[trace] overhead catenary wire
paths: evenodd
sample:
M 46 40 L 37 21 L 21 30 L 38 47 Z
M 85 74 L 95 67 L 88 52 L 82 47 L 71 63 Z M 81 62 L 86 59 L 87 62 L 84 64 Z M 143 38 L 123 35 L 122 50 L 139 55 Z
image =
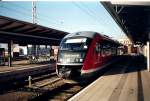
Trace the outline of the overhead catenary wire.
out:
M 0 7 L 6 9 L 10 11 L 10 10 L 17 14 L 25 15 L 27 18 L 31 19 L 32 17 L 31 12 L 30 14 L 31 10 L 30 11 L 30 12 L 25 10 L 21 10 L 21 11 L 18 9 L 10 8 L 3 5 L 0 5 Z M 53 22 L 49 20 L 45 17 L 41 16 L 40 18 L 38 17 L 37 16 L 37 21 L 43 21 L 47 23 L 48 22 L 50 22 L 54 24 L 59 24 L 54 22 Z
M 91 17 L 91 19 L 95 21 L 96 23 L 100 24 L 100 21 L 90 12 L 86 9 L 85 10 L 85 6 L 84 9 L 82 6 L 75 2 L 72 2 L 73 4 L 86 14 Z
M 95 16 L 93 15 L 95 15 L 89 8 L 87 9 L 84 5 L 84 9 L 83 7 L 80 6 L 82 5 L 77 4 L 79 3 L 73 2 L 76 6 L 89 16 L 95 21 L 96 21 L 96 23 L 100 22 L 100 20 Z M 12 11 L 19 13 L 24 14 L 31 18 L 31 16 L 29 12 L 31 12 L 31 9 L 29 9 L 23 6 L 19 5 L 16 4 L 12 2 L 13 3 L 9 3 L 7 4 L 12 4 L 19 7 L 20 9 L 21 7 L 21 12 L 19 9 L 15 9 L 12 10 L 12 8 L 11 9 Z M 50 22 L 54 24 L 63 24 L 61 22 L 63 21 L 60 21 L 60 23 L 53 22 L 57 20 L 50 20 L 52 21 L 48 20 L 51 19 L 47 16 L 43 15 L 41 16 L 40 14 L 40 18 L 38 17 L 37 16 L 37 21 L 42 21 L 40 20 L 44 21 L 43 20 L 47 23 L 48 22 Z M 5 7 L 4 8 L 4 4 L 3 6 L 2 4 L 3 8 L 9 9 L 11 8 Z
M 55 28 L 53 26 L 58 25 L 62 26 L 62 22 L 63 22 L 64 25 L 64 21 L 58 21 L 59 20 L 50 16 L 47 16 L 48 15 L 42 14 L 40 12 L 38 12 L 39 10 L 38 10 L 38 7 L 36 8 L 37 9 L 37 12 L 36 13 L 37 13 L 37 15 L 41 15 L 36 18 L 36 22 L 40 24 L 40 23 L 44 23 L 44 24 L 47 23 L 48 25 L 47 27 Z M 17 10 L 17 11 L 14 11 L 18 13 L 20 12 L 21 14 L 25 13 L 25 15 L 29 17 L 30 16 L 30 18 L 29 19 L 31 19 L 32 17 L 31 17 L 31 10 L 32 10 L 32 7 L 29 8 L 29 7 L 28 8 L 22 5 L 19 5 L 14 2 L 10 2 L 10 3 L 8 3 L 6 2 L 8 5 L 11 5 L 11 7 L 12 7 L 12 5 L 14 5 L 14 7 L 17 7 L 20 8 L 20 9 L 15 9 L 15 8 L 9 8 L 8 7 L 6 9 L 10 10 L 13 9 L 13 10 Z M 51 23 L 53 24 L 53 26 L 50 24 Z M 50 19 L 52 19 L 51 21 Z M 61 28 L 63 29 L 62 27 Z M 21 11 L 20 10 L 21 9 Z M 22 13 L 22 12 L 24 12 Z M 38 5 L 37 5 L 38 6 Z M 57 28 L 58 28 L 58 27 Z
M 18 10 L 9 8 L 3 5 L 0 5 L 0 7 L 9 11 L 11 10 L 12 11 L 17 14 L 21 14 L 26 15 L 26 17 L 30 18 L 32 17 L 28 15 L 27 12 L 23 12 Z
M 37 9 L 37 13 L 36 11 L 37 15 L 40 15 L 40 18 L 47 19 L 47 20 L 52 19 L 54 19 L 50 21 L 56 24 L 57 22 L 57 24 L 61 24 L 62 21 L 58 21 L 58 19 L 53 18 L 53 17 L 42 14 L 38 12 L 38 7 L 35 9 Z M 12 4 L 16 6 L 17 6 L 23 10 L 25 10 L 27 12 L 31 12 L 31 9 L 25 7 L 21 5 L 19 5 L 13 2 L 12 2 L 8 4 Z M 38 6 L 38 5 L 37 4 L 37 6 Z
M 95 15 L 95 17 L 100 23 L 101 21 L 104 22 L 106 24 L 110 24 L 110 22 L 105 20 L 108 20 L 106 19 L 102 16 L 98 15 L 98 13 L 97 13 L 86 5 L 85 3 L 81 2 L 80 1 L 80 6 L 81 4 L 84 8 L 88 9 L 86 10 L 89 11 L 94 17 Z
M 28 22 L 30 19 L 30 22 L 32 22 L 31 18 L 32 20 L 31 9 L 26 10 L 22 8 L 21 9 L 17 9 L 5 6 L 6 5 L 0 5 L 0 8 L 2 8 L 9 11 L 11 10 L 12 12 L 20 16 L 24 15 L 27 19 L 28 17 Z M 45 25 L 46 22 L 47 24 L 46 23 L 47 27 L 49 27 L 53 29 L 58 29 L 57 25 L 60 24 L 62 24 L 62 21 L 61 23 L 57 23 L 53 22 L 46 17 L 42 16 L 38 17 L 37 16 L 37 20 L 36 18 L 38 24 Z M 24 19 L 19 19 L 22 20 L 27 21 Z M 61 31 L 65 31 L 67 30 L 63 30 Z
M 98 18 L 98 16 L 94 16 L 98 14 L 92 11 L 90 8 L 87 7 L 83 2 L 79 2 L 80 4 L 80 5 L 75 2 L 72 2 L 79 8 L 83 11 L 88 14 L 88 15 L 91 16 L 93 20 L 95 20 L 97 22 L 97 21 L 100 22 L 101 19 L 103 19 L 104 22 L 106 20 L 101 17 L 101 19 Z M 12 4 L 14 5 L 17 6 L 23 9 L 22 10 L 24 10 L 24 11 L 28 12 L 28 13 L 31 12 L 31 9 L 26 8 L 27 7 L 22 6 L 15 3 L 14 2 L 6 3 L 12 5 Z M 42 16 L 40 15 L 40 18 L 45 19 L 48 21 L 53 23 L 58 24 L 58 23 L 56 23 L 56 20 L 51 20 L 51 21 L 49 21 L 49 19 L 52 19 L 47 16 L 42 14 Z M 60 25 L 62 21 L 59 22 Z M 40 14 L 37 11 L 38 15 Z M 81 6 L 84 6 L 84 7 L 81 7 Z M 22 11 L 21 11 L 22 12 Z M 39 18 L 38 18 L 39 19 Z M 40 21 L 40 20 L 39 20 Z M 54 21 L 55 21 L 55 22 Z

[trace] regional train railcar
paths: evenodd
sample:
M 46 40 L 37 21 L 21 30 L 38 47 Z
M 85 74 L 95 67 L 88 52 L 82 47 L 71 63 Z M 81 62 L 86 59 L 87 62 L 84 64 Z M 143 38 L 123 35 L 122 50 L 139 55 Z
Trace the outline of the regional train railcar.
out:
M 62 78 L 70 78 L 82 76 L 93 76 L 91 75 L 98 71 L 105 67 L 110 61 L 113 57 L 117 55 L 117 48 L 119 45 L 120 44 L 116 41 L 111 40 L 109 37 L 105 36 L 95 32 L 90 32 L 87 31 L 83 32 L 79 32 L 71 34 L 69 34 L 62 39 L 64 40 L 61 41 L 58 54 L 56 71 L 58 76 Z

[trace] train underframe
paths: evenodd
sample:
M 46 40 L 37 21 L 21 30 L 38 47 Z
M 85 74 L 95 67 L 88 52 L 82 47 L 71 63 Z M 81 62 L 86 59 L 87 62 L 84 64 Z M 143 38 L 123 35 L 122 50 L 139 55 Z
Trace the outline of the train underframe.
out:
M 70 77 L 70 79 L 79 77 L 81 75 L 81 71 L 82 65 L 57 65 L 57 75 L 61 78 L 69 79 Z

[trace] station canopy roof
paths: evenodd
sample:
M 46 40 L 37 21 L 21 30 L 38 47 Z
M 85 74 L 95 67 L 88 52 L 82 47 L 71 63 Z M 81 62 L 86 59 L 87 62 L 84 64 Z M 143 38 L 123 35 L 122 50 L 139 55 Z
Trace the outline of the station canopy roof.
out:
M 0 43 L 6 43 L 10 41 L 11 40 L 13 40 L 14 43 L 24 45 L 28 44 L 45 45 L 59 45 L 60 42 L 63 37 L 69 33 L 67 32 L 66 32 L 50 28 L 46 27 L 36 24 L 34 24 L 27 22 L 14 19 L 3 16 L 0 16 Z
M 124 32 L 134 44 L 147 44 L 145 43 L 149 40 L 150 26 L 150 2 L 134 2 L 124 1 L 126 2 L 120 1 L 120 2 L 116 0 L 117 1 L 105 2 L 101 2 L 101 3 L 106 9 L 110 14 L 116 22 Z

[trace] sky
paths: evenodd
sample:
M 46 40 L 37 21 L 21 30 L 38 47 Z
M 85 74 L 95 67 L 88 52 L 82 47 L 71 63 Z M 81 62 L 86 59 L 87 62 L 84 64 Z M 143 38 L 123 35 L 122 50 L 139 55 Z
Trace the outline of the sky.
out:
M 112 38 L 117 40 L 125 37 L 125 34 L 123 32 L 105 9 L 100 3 L 99 1 L 89 1 L 91 2 L 85 1 L 80 2 L 74 1 L 36 1 L 37 15 L 37 24 L 41 25 L 60 30 L 72 33 L 74 32 L 83 31 L 93 31 L 101 33 L 107 35 Z M 21 20 L 33 23 L 32 22 L 32 2 L 30 1 L 12 1 L 6 2 L 2 1 L 4 2 L 0 2 L 0 15 L 6 16 L 20 20 Z

